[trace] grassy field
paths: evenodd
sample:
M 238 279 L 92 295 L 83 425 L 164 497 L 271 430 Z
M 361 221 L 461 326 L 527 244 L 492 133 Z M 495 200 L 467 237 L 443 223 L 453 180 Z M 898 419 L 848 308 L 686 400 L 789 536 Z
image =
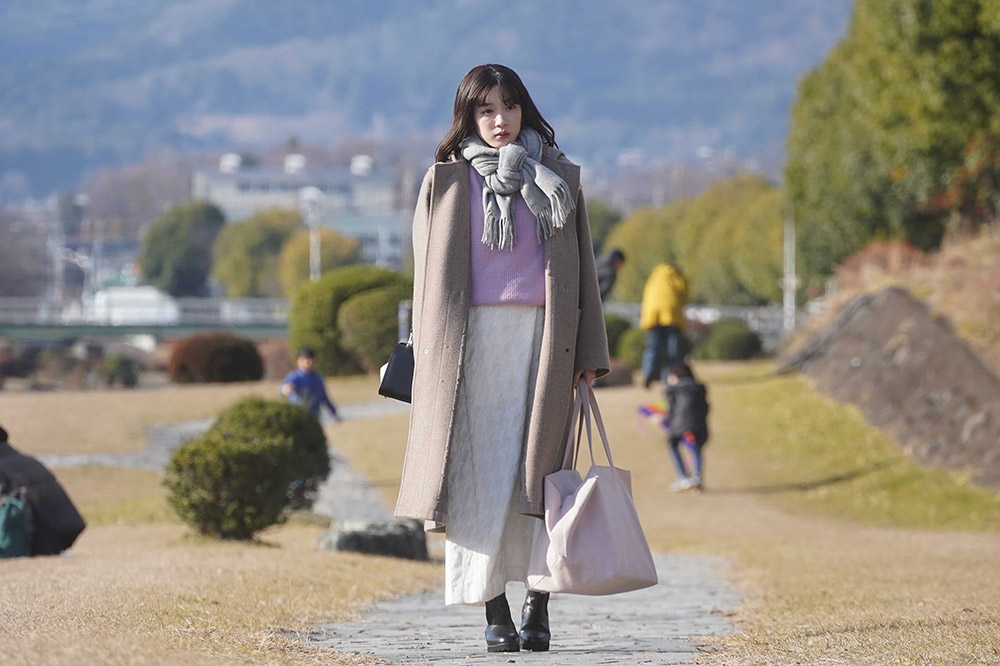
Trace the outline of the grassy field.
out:
M 221 410 L 241 398 L 251 396 L 278 398 L 277 381 L 252 383 L 173 386 L 163 388 L 109 391 L 27 392 L 0 391 L 0 422 L 10 433 L 11 441 L 33 454 L 112 452 L 139 450 L 145 446 L 145 427 L 154 424 L 213 417 Z M 340 380 L 330 386 L 330 393 L 335 402 L 349 403 L 373 399 L 371 379 L 354 377 Z
M 816 394 L 803 378 L 771 376 L 769 364 L 703 365 L 698 370 L 709 383 L 713 410 L 705 493 L 670 494 L 667 488 L 674 475 L 660 435 L 653 427 L 640 432 L 634 418 L 635 406 L 658 399 L 658 393 L 635 387 L 601 390 L 598 395 L 619 465 L 632 470 L 635 495 L 651 544 L 659 551 L 721 554 L 734 564 L 729 574 L 745 595 L 734 635 L 720 639 L 720 652 L 698 655 L 698 662 L 722 664 L 1000 664 L 1000 499 L 995 492 L 969 486 L 966 475 L 923 470 L 910 463 L 884 434 L 867 426 L 857 409 L 837 405 Z M 0 603 L 0 646 L 10 664 L 69 663 L 153 664 L 168 663 L 353 663 L 350 658 L 304 648 L 287 636 L 319 622 L 349 617 L 368 600 L 440 584 L 441 567 L 317 552 L 314 546 L 320 527 L 296 523 L 265 532 L 263 545 L 217 543 L 190 538 L 165 507 L 157 473 L 85 468 L 58 472 L 91 524 L 69 557 L 7 562 L 0 569 L 0 581 L 6 593 Z M 95 413 L 111 413 L 138 429 L 155 421 L 204 417 L 248 390 L 273 395 L 273 386 L 170 389 L 123 401 L 124 393 L 92 394 L 94 402 L 81 407 L 80 394 L 35 395 L 35 414 L 58 414 L 81 429 Z M 405 414 L 376 420 L 350 421 L 327 429 L 332 444 L 394 501 L 408 422 Z M 43 440 L 52 426 L 21 417 L 18 441 L 27 450 L 48 451 Z M 330 382 L 334 398 L 347 402 L 374 395 L 372 379 Z M 0 423 L 11 423 L 12 407 L 22 408 L 21 397 L 0 395 Z M 141 436 L 125 437 L 119 429 L 119 450 L 141 446 Z
M 263 544 L 222 543 L 189 537 L 181 525 L 158 523 L 138 526 L 105 526 L 88 529 L 69 557 L 4 562 L 0 578 L 4 592 L 0 607 L 1 645 L 6 665 L 71 664 L 242 664 L 247 663 L 340 664 L 367 663 L 361 659 L 309 648 L 294 640 L 296 632 L 308 631 L 314 621 L 354 618 L 359 607 L 385 596 L 429 587 L 439 581 L 439 567 L 383 558 L 321 552 L 314 547 L 319 528 L 293 525 L 268 532 Z
M 305 647 L 293 637 L 320 621 L 354 618 L 362 606 L 391 595 L 433 587 L 440 581 L 440 566 L 317 551 L 315 544 L 324 529 L 298 520 L 266 532 L 259 544 L 221 543 L 192 536 L 167 507 L 159 473 L 142 470 L 97 467 L 57 468 L 56 474 L 88 521 L 88 528 L 66 557 L 4 561 L 0 567 L 0 628 L 0 647 L 5 665 L 120 664 L 124 665 L 286 663 L 290 664 L 371 663 L 364 659 Z M 209 417 L 246 395 L 277 396 L 275 383 L 176 387 L 135 391 L 36 393 L 0 392 L 0 419 L 16 446 L 29 454 L 135 450 L 144 447 L 146 425 Z M 374 399 L 371 378 L 352 378 L 329 383 L 332 398 L 343 404 Z
M 910 462 L 883 433 L 867 425 L 857 408 L 836 404 L 817 394 L 804 378 L 772 376 L 770 363 L 732 365 L 703 363 L 698 369 L 710 386 L 712 439 L 706 451 L 707 493 L 672 494 L 667 488 L 674 475 L 661 435 L 652 427 L 640 434 L 634 416 L 635 406 L 659 399 L 659 393 L 635 387 L 601 390 L 598 395 L 618 464 L 632 471 L 634 494 L 652 547 L 662 552 L 721 554 L 735 564 L 730 575 L 747 600 L 737 616 L 738 633 L 721 641 L 722 652 L 698 656 L 698 662 L 733 665 L 784 664 L 1000 664 L 1000 519 L 1000 499 L 996 491 L 969 487 L 966 475 L 922 469 Z M 344 424 L 342 448 L 357 467 L 378 481 L 389 502 L 395 499 L 406 419 L 404 415 L 379 422 Z

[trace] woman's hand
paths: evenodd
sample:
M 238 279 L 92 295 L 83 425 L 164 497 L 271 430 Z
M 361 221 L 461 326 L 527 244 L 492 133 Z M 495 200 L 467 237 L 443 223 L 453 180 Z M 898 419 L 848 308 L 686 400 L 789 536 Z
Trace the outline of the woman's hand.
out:
M 576 372 L 574 376 L 573 386 L 576 387 L 579 383 L 582 376 L 588 385 L 591 385 L 593 381 L 596 377 L 596 371 L 592 369 L 587 369 L 585 370 L 581 370 Z

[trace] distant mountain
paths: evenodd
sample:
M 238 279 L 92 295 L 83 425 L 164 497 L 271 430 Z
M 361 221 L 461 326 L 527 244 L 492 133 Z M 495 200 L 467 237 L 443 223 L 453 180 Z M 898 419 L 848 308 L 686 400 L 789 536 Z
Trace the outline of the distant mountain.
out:
M 787 115 L 798 77 L 815 65 L 845 31 L 851 0 L 631 0 L 616 2 L 422 0 L 337 1 L 317 0 L 34 0 L 0 3 L 0 194 L 27 190 L 36 195 L 73 185 L 84 170 L 130 162 L 157 151 L 258 147 L 296 135 L 306 142 L 331 143 L 347 134 L 388 138 L 442 133 L 449 120 L 455 87 L 462 74 L 475 64 L 492 61 L 509 64 L 521 74 L 566 152 L 596 168 L 613 167 L 624 150 L 631 164 L 694 160 L 700 147 L 747 156 L 775 151 L 786 133 Z

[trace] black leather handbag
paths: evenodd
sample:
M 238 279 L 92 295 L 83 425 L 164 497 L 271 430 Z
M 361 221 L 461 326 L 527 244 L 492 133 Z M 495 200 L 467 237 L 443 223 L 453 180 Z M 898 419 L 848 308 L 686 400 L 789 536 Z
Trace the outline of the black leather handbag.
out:
M 410 338 L 405 342 L 400 342 L 393 348 L 388 361 L 384 367 L 378 393 L 383 396 L 409 403 L 411 402 L 411 396 L 414 368 L 414 358 L 411 333 Z

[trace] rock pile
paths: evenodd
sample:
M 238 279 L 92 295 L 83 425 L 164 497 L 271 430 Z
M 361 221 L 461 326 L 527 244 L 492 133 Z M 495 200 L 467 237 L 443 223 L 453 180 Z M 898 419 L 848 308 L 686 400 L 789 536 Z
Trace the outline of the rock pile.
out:
M 318 546 L 324 550 L 347 551 L 396 557 L 424 561 L 428 559 L 428 554 L 425 533 L 421 522 L 413 520 L 393 519 L 382 521 L 349 521 L 338 525 L 328 533 L 321 536 Z
M 900 288 L 889 288 L 860 296 L 845 306 L 832 324 L 812 337 L 804 346 L 780 359 L 778 372 L 802 371 L 815 380 L 819 388 L 838 400 L 858 404 L 873 425 L 887 428 L 908 453 L 920 463 L 955 469 L 970 469 L 977 482 L 1000 486 L 1000 380 L 942 319 L 933 315 L 924 304 Z

